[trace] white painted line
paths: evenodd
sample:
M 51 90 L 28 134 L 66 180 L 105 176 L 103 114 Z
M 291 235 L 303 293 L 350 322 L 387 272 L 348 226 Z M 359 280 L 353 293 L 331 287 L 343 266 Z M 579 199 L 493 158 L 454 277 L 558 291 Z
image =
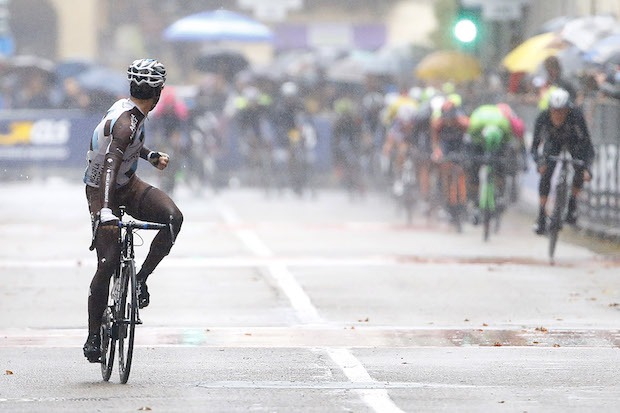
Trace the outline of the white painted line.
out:
M 297 282 L 286 266 L 281 264 L 269 264 L 268 261 L 266 267 L 271 275 L 275 280 L 280 288 L 288 298 L 296 312 L 298 317 L 302 323 L 315 323 L 322 322 L 318 312 L 312 303 L 309 297 Z M 256 257 L 272 257 L 274 253 L 258 236 L 254 231 L 245 229 L 235 229 L 233 231 L 237 236 Z M 216 203 L 216 207 L 226 222 L 232 225 L 238 225 L 242 222 L 235 212 L 230 208 L 220 203 Z
M 258 236 L 254 231 L 245 229 L 240 229 L 234 231 L 237 236 L 248 248 L 255 256 L 260 257 L 273 257 L 273 252 L 260 240 Z
M 377 383 L 370 376 L 365 368 L 359 361 L 348 349 L 342 348 L 329 348 L 325 350 L 332 360 L 339 366 L 350 381 L 356 383 L 366 383 L 374 385 Z M 361 396 L 365 403 L 375 411 L 379 413 L 401 413 L 403 412 L 393 401 L 390 397 L 387 390 L 378 388 L 380 389 L 362 389 L 356 390 Z
M 305 324 L 317 324 L 323 322 L 316 308 L 312 303 L 309 297 L 285 265 L 279 264 L 273 264 L 268 267 L 271 274 L 275 279 L 279 286 L 289 299 L 301 322 Z
M 324 323 L 309 297 L 286 266 L 282 264 L 272 264 L 267 267 L 272 276 L 276 280 L 279 287 L 289 299 L 300 321 L 305 324 L 314 324 Z M 342 368 L 346 376 L 353 382 L 375 383 L 363 366 L 348 349 L 343 348 L 337 349 L 328 349 L 327 352 L 337 365 Z M 386 389 L 362 389 L 357 391 L 367 405 L 377 413 L 402 413 L 390 397 Z M 248 230 L 236 230 L 235 232 L 244 244 L 257 256 L 269 257 L 274 255 L 267 245 L 263 243 L 255 232 Z M 216 206 L 228 224 L 239 224 L 241 220 L 232 209 L 218 202 Z

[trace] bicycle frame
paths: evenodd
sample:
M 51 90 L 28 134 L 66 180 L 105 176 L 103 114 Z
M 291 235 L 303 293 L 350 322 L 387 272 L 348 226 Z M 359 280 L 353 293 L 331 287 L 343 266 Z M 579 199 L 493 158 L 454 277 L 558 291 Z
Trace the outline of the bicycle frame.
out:
M 555 201 L 549 227 L 549 256 L 552 263 L 554 262 L 554 255 L 560 229 L 562 229 L 563 215 L 567 205 L 568 195 L 568 190 L 569 164 L 575 166 L 583 166 L 584 162 L 580 160 L 571 158 L 567 156 L 567 151 L 564 146 L 558 156 L 548 156 L 547 159 L 556 163 L 554 167 L 560 164 L 560 171 L 555 193 Z

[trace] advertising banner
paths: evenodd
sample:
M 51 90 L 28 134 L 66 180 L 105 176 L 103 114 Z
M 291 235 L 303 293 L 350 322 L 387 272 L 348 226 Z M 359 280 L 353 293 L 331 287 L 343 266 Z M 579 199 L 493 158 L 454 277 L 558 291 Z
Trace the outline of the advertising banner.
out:
M 37 165 L 70 166 L 83 166 L 93 131 L 101 117 L 79 111 L 62 110 L 52 111 L 0 111 L 0 164 L 4 167 L 21 167 Z

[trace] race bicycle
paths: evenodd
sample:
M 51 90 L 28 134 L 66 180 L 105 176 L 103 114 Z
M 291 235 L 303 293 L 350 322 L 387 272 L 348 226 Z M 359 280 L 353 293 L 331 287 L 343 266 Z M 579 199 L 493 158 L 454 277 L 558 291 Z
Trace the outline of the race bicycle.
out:
M 554 263 L 554 256 L 559 234 L 563 225 L 564 216 L 568 203 L 568 195 L 569 187 L 568 180 L 570 171 L 568 165 L 572 165 L 574 170 L 576 166 L 581 167 L 585 165 L 584 161 L 569 157 L 566 148 L 563 148 L 559 156 L 548 156 L 547 159 L 555 164 L 560 163 L 560 170 L 555 192 L 555 200 L 552 214 L 550 218 L 549 227 L 549 257 L 552 264 Z
M 134 221 L 122 222 L 125 211 L 125 207 L 120 207 L 119 222 L 113 221 L 120 228 L 119 243 L 121 251 L 119 265 L 113 276 L 109 296 L 109 303 L 104 312 L 100 329 L 101 343 L 101 372 L 104 381 L 108 381 L 111 376 L 116 348 L 118 342 L 118 365 L 121 384 L 127 383 L 131 369 L 136 325 L 142 324 L 139 316 L 137 283 L 135 266 L 134 243 L 134 232 L 141 229 L 148 230 L 158 230 L 168 228 L 172 232 L 172 224 L 163 224 Z M 94 249 L 98 230 L 101 225 L 97 219 L 95 223 L 90 251 Z

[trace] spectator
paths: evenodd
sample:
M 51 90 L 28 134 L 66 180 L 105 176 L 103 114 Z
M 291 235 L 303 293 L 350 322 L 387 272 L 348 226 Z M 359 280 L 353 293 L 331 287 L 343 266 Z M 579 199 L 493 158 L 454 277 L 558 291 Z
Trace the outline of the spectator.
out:
M 69 77 L 63 80 L 64 94 L 64 98 L 61 103 L 60 107 L 64 109 L 88 109 L 90 105 L 90 99 L 88 95 L 82 90 L 77 80 L 73 77 Z
M 51 90 L 50 89 L 50 84 L 47 75 L 36 72 L 33 72 L 25 74 L 25 84 L 18 93 L 14 102 L 14 108 L 19 109 L 49 109 L 52 105 L 50 99 Z
M 541 95 L 544 95 L 547 90 L 552 86 L 568 91 L 572 102 L 575 102 L 577 97 L 577 92 L 574 86 L 566 79 L 562 75 L 562 68 L 559 59 L 555 56 L 549 56 L 544 62 L 544 67 L 547 73 L 547 77 L 546 82 L 541 89 Z
M 614 67 L 610 68 L 605 71 L 600 73 L 597 77 L 597 82 L 598 80 L 600 90 L 604 96 L 620 100 L 620 65 L 614 65 Z

